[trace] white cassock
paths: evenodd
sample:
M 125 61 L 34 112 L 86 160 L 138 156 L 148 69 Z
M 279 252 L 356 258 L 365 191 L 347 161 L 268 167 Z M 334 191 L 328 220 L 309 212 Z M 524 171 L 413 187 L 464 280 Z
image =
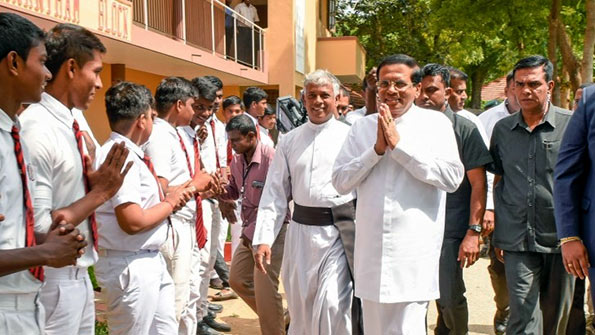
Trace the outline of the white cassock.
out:
M 346 257 L 338 229 L 333 225 L 322 226 L 299 224 L 292 220 L 287 230 L 281 276 L 286 293 L 291 320 L 289 334 L 309 335 L 326 334 L 351 334 L 351 307 L 353 288 Z M 301 206 L 329 208 L 344 204 L 354 199 L 354 193 L 340 195 L 332 185 L 331 174 L 334 161 L 349 130 L 349 126 L 332 118 L 328 121 L 319 125 L 309 122 L 288 133 L 278 143 L 275 156 L 269 170 L 259 206 L 256 227 L 253 242 L 254 247 L 261 244 L 272 245 L 283 223 L 289 198 Z
M 425 314 L 422 309 L 427 308 L 427 301 L 439 298 L 438 272 L 440 252 L 443 238 L 446 193 L 455 191 L 463 179 L 464 167 L 460 161 L 456 141 L 451 123 L 442 113 L 412 106 L 406 113 L 395 120 L 400 140 L 394 150 L 387 149 L 384 155 L 378 156 L 374 150 L 377 134 L 378 114 L 369 115 L 355 122 L 336 160 L 333 170 L 333 184 L 340 193 L 357 192 L 355 251 L 354 258 L 356 296 L 362 299 L 363 305 L 364 329 L 369 334 L 425 333 Z M 406 313 L 417 316 L 405 320 Z

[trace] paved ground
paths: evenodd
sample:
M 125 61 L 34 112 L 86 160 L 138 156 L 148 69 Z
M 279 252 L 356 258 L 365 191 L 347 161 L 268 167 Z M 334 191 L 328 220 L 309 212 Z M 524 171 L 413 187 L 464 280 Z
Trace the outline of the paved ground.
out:
M 495 310 L 495 306 L 493 300 L 493 293 L 487 269 L 489 262 L 487 259 L 480 259 L 477 263 L 470 268 L 464 271 L 464 275 L 467 288 L 467 296 L 470 316 L 469 321 L 469 326 L 470 334 L 493 334 L 492 320 Z M 232 326 L 232 332 L 229 334 L 244 335 L 252 335 L 259 334 L 259 327 L 256 314 L 245 304 L 239 299 L 222 302 L 224 308 L 223 312 L 218 317 Z M 432 301 L 428 314 L 428 318 L 429 334 L 433 334 L 432 330 L 434 329 L 436 322 L 436 310 L 435 305 Z M 211 294 L 215 292 L 211 290 Z

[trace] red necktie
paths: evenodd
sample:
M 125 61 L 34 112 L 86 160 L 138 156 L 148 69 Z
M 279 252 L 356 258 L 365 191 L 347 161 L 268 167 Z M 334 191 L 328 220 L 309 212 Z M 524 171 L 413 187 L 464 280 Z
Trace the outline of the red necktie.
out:
M 73 130 L 77 143 L 78 150 L 80 155 L 83 171 L 83 176 L 85 187 L 86 194 L 90 191 L 90 184 L 88 176 L 88 168 L 85 162 L 84 156 L 83 145 L 82 133 L 79 126 L 78 122 L 74 119 L 73 126 Z M 95 250 L 99 249 L 98 248 L 98 238 L 96 221 L 94 212 L 92 212 L 89 217 L 88 220 Z
M 16 126 L 12 126 L 11 133 L 14 143 L 14 150 L 21 178 L 23 193 L 23 199 L 25 208 L 26 228 L 26 247 L 31 247 L 36 246 L 36 242 L 34 232 L 34 212 L 31 198 L 27 184 L 27 171 L 23 155 L 20 139 L 19 132 Z M 29 268 L 29 270 L 34 277 L 41 281 L 44 281 L 44 271 L 42 266 L 36 266 L 38 267 Z
M 230 167 L 232 159 L 233 159 L 233 153 L 232 149 L 231 142 L 229 139 L 227 142 L 227 166 Z
M 160 201 L 164 201 L 164 196 L 158 177 L 155 172 L 153 164 L 150 157 L 149 156 L 145 154 L 143 158 L 142 159 L 145 164 L 155 179 L 155 182 L 156 180 L 159 191 L 159 197 Z
M 216 163 L 217 169 L 219 169 L 221 168 L 220 164 L 219 155 L 215 133 L 215 124 L 213 119 L 211 119 L 210 124 L 212 131 L 213 136 L 213 140 L 215 148 Z
M 145 154 L 143 158 L 142 159 L 145 164 L 153 176 L 157 184 L 158 189 L 159 193 L 159 197 L 160 201 L 164 201 L 165 197 L 163 190 L 162 190 L 160 182 L 156 173 L 151 159 L 150 156 L 149 156 Z M 172 225 L 170 217 L 168 215 L 167 219 L 169 227 L 170 228 L 172 229 L 172 242 L 175 248 L 175 236 L 173 230 L 173 225 Z
M 204 225 L 202 205 L 202 200 L 198 193 L 195 197 L 196 203 L 196 237 L 198 246 L 201 250 L 204 247 L 207 241 L 207 234 L 206 229 Z M 189 173 L 193 179 L 196 168 L 200 169 L 200 152 L 198 146 L 198 139 L 194 138 L 193 144 L 194 154 L 195 166 L 195 170 L 192 169 L 191 162 L 185 145 L 181 135 L 177 132 L 180 143 L 185 155 L 187 161 L 187 165 Z

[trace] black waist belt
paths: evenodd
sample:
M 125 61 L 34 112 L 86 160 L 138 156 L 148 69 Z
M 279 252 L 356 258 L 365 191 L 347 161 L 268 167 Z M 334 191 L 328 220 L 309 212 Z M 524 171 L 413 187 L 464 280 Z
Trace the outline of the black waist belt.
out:
M 306 225 L 320 226 L 324 226 L 333 225 L 334 223 L 332 212 L 331 208 L 317 207 L 312 207 L 302 206 L 294 202 L 294 210 L 292 218 L 295 222 Z
M 323 226 L 334 225 L 337 220 L 343 219 L 337 217 L 337 214 L 344 212 L 343 208 L 347 209 L 348 216 L 350 216 L 353 221 L 354 207 L 354 200 L 347 203 L 333 208 L 321 207 L 312 207 L 302 206 L 294 202 L 294 210 L 292 218 L 295 222 L 306 225 Z

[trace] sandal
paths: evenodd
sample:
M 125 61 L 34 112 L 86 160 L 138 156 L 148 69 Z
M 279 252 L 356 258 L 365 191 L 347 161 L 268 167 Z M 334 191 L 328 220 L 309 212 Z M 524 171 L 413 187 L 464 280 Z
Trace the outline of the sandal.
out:
M 212 300 L 215 301 L 223 301 L 233 299 L 237 299 L 238 297 L 236 293 L 230 288 L 223 288 L 222 290 L 213 295 Z

